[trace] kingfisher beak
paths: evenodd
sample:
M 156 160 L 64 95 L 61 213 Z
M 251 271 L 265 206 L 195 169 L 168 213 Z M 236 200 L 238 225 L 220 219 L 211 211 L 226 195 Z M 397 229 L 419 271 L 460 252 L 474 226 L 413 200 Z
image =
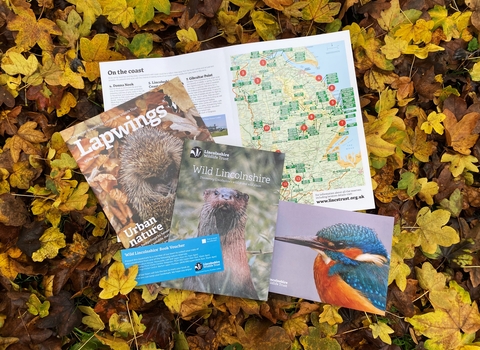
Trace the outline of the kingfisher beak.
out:
M 316 250 L 322 250 L 329 249 L 329 247 L 324 244 L 325 243 L 320 242 L 315 238 L 317 237 L 300 237 L 296 236 L 298 237 L 275 237 L 275 240 L 293 244 L 305 246 Z

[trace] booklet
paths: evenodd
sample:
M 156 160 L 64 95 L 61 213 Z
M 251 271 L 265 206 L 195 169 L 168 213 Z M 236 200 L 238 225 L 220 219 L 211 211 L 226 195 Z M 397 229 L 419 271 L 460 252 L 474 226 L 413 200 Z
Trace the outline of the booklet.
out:
M 175 78 L 166 83 L 129 101 L 63 131 L 61 133 L 79 167 L 98 199 L 105 213 L 125 248 L 143 246 L 167 241 L 169 232 L 184 139 L 214 141 L 179 78 Z
M 216 142 L 285 153 L 286 157 L 280 194 L 282 200 L 348 210 L 374 209 L 374 200 L 367 153 L 349 31 L 312 36 L 238 45 L 170 57 L 106 62 L 100 63 L 104 103 L 107 110 L 176 76 L 180 77 Z
M 162 283 L 163 286 L 259 300 L 267 300 L 279 196 L 279 191 L 285 155 L 281 153 L 204 142 L 193 140 L 186 140 L 184 147 L 170 234 L 169 243 L 173 244 L 191 239 L 199 239 L 206 244 L 213 239 L 219 239 L 223 264 L 222 272 L 218 262 L 205 260 L 212 257 L 205 253 L 191 261 L 191 268 L 195 273 L 194 277 Z M 211 270 L 217 264 L 219 272 L 204 274 L 204 270 Z M 217 250 L 210 255 L 217 255 Z
M 278 213 L 276 239 L 270 281 L 270 292 L 287 295 L 383 315 L 385 311 L 394 219 L 390 217 L 284 202 L 280 202 Z

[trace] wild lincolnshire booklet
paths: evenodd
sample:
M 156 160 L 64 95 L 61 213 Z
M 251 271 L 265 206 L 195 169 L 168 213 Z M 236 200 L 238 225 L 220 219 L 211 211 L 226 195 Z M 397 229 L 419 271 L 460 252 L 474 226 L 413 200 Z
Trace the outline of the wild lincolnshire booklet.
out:
M 278 215 L 275 247 L 270 282 L 270 292 L 292 296 L 383 315 L 385 311 L 394 219 L 390 217 L 284 202 L 280 202 Z
M 238 45 L 170 57 L 107 62 L 100 63 L 104 103 L 106 108 L 115 106 L 176 76 L 181 78 L 216 142 L 285 153 L 286 157 L 280 194 L 281 200 L 349 210 L 374 209 L 374 199 L 371 184 L 367 152 L 349 32 L 341 32 L 296 38 Z
M 179 78 L 175 78 L 166 83 L 129 101 L 63 131 L 61 133 L 78 165 L 102 206 L 105 213 L 125 248 L 143 246 L 167 241 L 169 232 L 183 144 L 183 140 L 192 139 L 214 141 Z
M 200 254 L 195 250 L 191 250 L 184 257 L 195 272 L 194 276 L 180 280 L 170 281 L 161 284 L 165 286 L 259 300 L 267 300 L 279 196 L 279 192 L 285 154 L 276 152 L 272 152 L 191 140 L 186 140 L 184 148 L 169 240 L 172 245 L 197 239 L 203 244 L 207 244 L 211 241 L 220 241 L 220 259 L 217 250 Z M 139 275 L 142 273 L 140 265 Z

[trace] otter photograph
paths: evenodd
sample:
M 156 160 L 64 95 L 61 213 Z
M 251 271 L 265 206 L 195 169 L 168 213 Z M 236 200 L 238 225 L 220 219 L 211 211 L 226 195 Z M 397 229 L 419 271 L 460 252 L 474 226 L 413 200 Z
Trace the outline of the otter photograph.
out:
M 218 234 L 220 238 L 224 271 L 207 274 L 201 274 L 183 279 L 165 282 L 161 285 L 196 291 L 227 295 L 259 300 L 265 300 L 268 293 L 279 193 L 283 167 L 284 154 L 188 140 L 185 144 L 180 169 L 180 174 L 172 219 L 169 241 L 173 241 Z

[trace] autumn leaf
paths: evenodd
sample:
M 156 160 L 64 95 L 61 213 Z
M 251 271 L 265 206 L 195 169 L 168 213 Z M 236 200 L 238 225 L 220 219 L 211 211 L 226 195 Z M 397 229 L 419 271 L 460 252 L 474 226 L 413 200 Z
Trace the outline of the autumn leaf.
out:
M 475 81 L 480 81 L 480 62 L 476 62 L 473 66 L 471 70 L 469 70 L 469 74 L 470 74 L 472 80 Z
M 238 14 L 238 20 L 242 19 L 245 15 L 255 8 L 255 4 L 258 2 L 254 0 L 232 0 L 230 2 L 239 7 Z
M 449 41 L 453 38 L 459 38 L 462 31 L 466 26 L 471 15 L 471 11 L 467 11 L 463 13 L 457 12 L 453 16 L 448 16 L 448 10 L 444 7 L 439 5 L 435 5 L 434 8 L 428 11 L 434 23 L 434 29 L 441 26 L 446 37 L 446 41 Z
M 60 158 L 52 160 L 50 163 L 51 167 L 53 168 L 53 167 L 61 169 L 74 169 L 78 168 L 78 166 L 74 158 L 67 153 L 62 153 L 61 155 L 60 153 Z
M 82 323 L 86 325 L 96 331 L 103 330 L 105 327 L 105 325 L 98 314 L 90 307 L 88 306 L 79 305 L 78 307 L 82 313 L 86 314 L 87 316 L 82 317 Z
M 434 52 L 442 51 L 446 50 L 444 48 L 431 43 L 428 44 L 422 47 L 415 45 L 409 45 L 401 52 L 404 54 L 412 54 L 421 59 L 425 59 L 427 58 L 429 53 Z
M 87 182 L 81 182 L 68 196 L 65 201 L 58 206 L 59 209 L 65 212 L 76 210 L 82 210 L 85 206 L 87 202 L 88 198 L 88 194 L 85 193 L 89 190 L 89 186 Z
M 263 40 L 275 40 L 276 36 L 280 33 L 280 27 L 275 17 L 268 13 L 263 11 L 251 11 L 251 16 L 252 20 L 257 32 Z
M 60 117 L 69 113 L 71 109 L 72 108 L 76 106 L 77 102 L 76 98 L 73 95 L 73 94 L 67 91 L 67 92 L 63 94 L 62 99 L 61 99 L 59 108 L 57 108 L 57 117 Z
M 24 50 L 28 50 L 38 43 L 40 48 L 46 51 L 52 51 L 54 47 L 52 39 L 50 35 L 59 35 L 63 34 L 56 24 L 47 18 L 42 18 L 37 21 L 34 12 L 30 9 L 19 8 L 17 15 L 8 23 L 7 28 L 13 31 L 19 31 L 14 41 L 17 43 L 18 47 Z
M 41 155 L 40 146 L 38 143 L 46 141 L 47 139 L 44 134 L 40 131 L 36 130 L 37 123 L 32 121 L 28 121 L 19 128 L 17 134 L 8 139 L 5 143 L 4 149 L 9 149 L 12 158 L 14 162 L 18 162 L 20 155 L 21 151 L 23 151 L 27 154 L 36 155 Z
M 46 259 L 52 259 L 58 255 L 58 250 L 66 246 L 65 236 L 57 227 L 51 227 L 46 229 L 40 238 L 41 248 L 36 251 L 32 254 L 32 261 L 42 262 Z
M 368 152 L 372 154 L 379 157 L 387 157 L 391 155 L 395 152 L 395 145 L 389 143 L 381 138 L 387 131 L 393 123 L 393 118 L 391 115 L 387 115 L 383 117 L 375 118 L 371 117 L 368 122 L 364 124 L 365 126 L 365 133 Z
M 108 276 L 102 277 L 99 283 L 99 286 L 104 289 L 100 292 L 99 297 L 103 299 L 108 299 L 112 298 L 118 294 L 127 295 L 137 284 L 135 279 L 138 273 L 138 265 L 134 265 L 126 269 L 121 262 L 116 261 L 108 268 Z
M 387 31 L 392 31 L 401 24 L 407 22 L 411 23 L 414 22 L 421 16 L 422 12 L 417 10 L 411 9 L 405 11 L 401 11 L 399 0 L 392 0 L 388 9 L 380 12 L 380 18 L 378 19 L 378 23 L 381 28 Z
M 317 23 L 328 23 L 333 22 L 334 18 L 332 18 L 340 12 L 341 4 L 337 2 L 331 2 L 328 0 L 310 0 L 307 6 L 303 8 L 302 13 L 304 20 L 312 20 Z
M 37 70 L 39 63 L 37 59 L 33 54 L 29 55 L 27 59 L 21 54 L 14 51 L 8 51 L 2 58 L 2 63 L 1 68 L 8 74 L 13 76 L 14 75 L 21 74 L 27 77 L 30 76 Z
M 421 178 L 417 180 L 419 181 L 418 182 L 421 186 L 421 188 L 418 194 L 420 198 L 424 201 L 429 205 L 433 205 L 434 204 L 433 195 L 434 197 L 437 193 L 438 195 L 439 187 L 437 183 L 433 181 L 429 182 L 427 178 Z
M 433 266 L 429 262 L 425 262 L 421 268 L 416 267 L 415 269 L 419 284 L 424 290 L 432 291 L 433 290 L 444 290 L 446 283 L 446 277 L 444 274 L 437 272 Z
M 326 325 L 329 327 L 327 323 L 323 323 L 318 327 L 309 327 L 309 334 L 300 336 L 300 342 L 303 346 L 304 350 L 315 350 L 319 349 L 332 350 L 341 350 L 341 347 L 337 340 L 331 337 L 333 335 L 336 333 L 336 325 L 326 332 L 325 331 L 327 328 L 321 325 Z
M 80 36 L 87 36 L 90 32 L 91 27 L 96 20 L 98 16 L 102 15 L 102 9 L 100 3 L 96 0 L 69 0 L 67 1 L 75 5 L 76 5 L 76 11 L 79 13 L 83 13 L 83 23 L 79 27 L 79 32 Z
M 107 226 L 108 222 L 103 212 L 99 212 L 96 216 L 87 216 L 83 217 L 89 222 L 92 223 L 95 227 L 92 233 L 94 237 L 95 236 L 103 236 L 105 232 L 105 227 Z
M 145 331 L 146 327 L 145 325 L 141 323 L 142 318 L 141 314 L 140 317 L 136 312 L 132 310 L 131 313 L 131 322 L 128 317 L 117 315 L 119 314 L 115 313 L 110 317 L 109 322 L 109 328 L 112 333 L 113 331 L 115 336 L 120 336 L 125 338 L 131 335 L 141 334 Z
M 480 118 L 480 113 L 474 112 L 466 114 L 458 121 L 454 114 L 450 110 L 446 109 L 444 113 L 446 117 L 443 122 L 445 129 L 447 144 L 452 147 L 455 151 L 468 156 L 471 152 L 470 148 L 475 144 L 479 137 L 479 134 L 473 132 Z
M 389 334 L 395 333 L 394 332 L 394 330 L 385 323 L 383 322 L 379 322 L 375 323 L 371 323 L 368 327 L 372 330 L 372 334 L 375 339 L 379 337 L 384 343 L 388 344 L 392 344 L 392 342 L 391 338 Z
M 441 200 L 440 205 L 442 208 L 447 210 L 451 213 L 453 217 L 458 217 L 460 214 L 462 210 L 463 200 L 463 194 L 458 188 L 454 190 L 449 199 L 445 198 Z
M 446 117 L 446 115 L 442 113 L 438 113 L 434 111 L 428 115 L 427 120 L 428 121 L 423 122 L 421 126 L 421 130 L 424 130 L 426 134 L 431 134 L 433 129 L 434 130 L 439 134 L 442 135 L 444 131 L 444 127 L 441 123 Z
M 20 257 L 22 253 L 20 249 L 11 247 L 5 252 L 0 254 L 0 274 L 4 276 L 8 279 L 12 281 L 17 277 L 18 273 L 14 258 L 15 259 Z
M 98 63 L 102 61 L 106 61 L 120 59 L 124 58 L 121 54 L 108 50 L 108 44 L 109 38 L 108 34 L 96 34 L 91 40 L 84 38 L 80 38 L 80 50 L 83 60 L 86 61 L 85 64 L 86 75 L 89 80 L 92 81 L 99 77 L 100 75 Z
M 21 161 L 13 164 L 13 172 L 10 176 L 9 180 L 11 186 L 21 189 L 28 189 L 32 180 L 34 179 L 36 175 L 34 171 L 32 170 L 28 161 Z
M 387 35 L 384 39 L 385 41 L 385 45 L 380 48 L 381 52 L 385 55 L 386 58 L 390 60 L 395 59 L 401 56 L 402 52 L 405 50 L 408 45 L 408 41 L 407 41 L 402 38 L 394 38 L 392 37 Z
M 39 299 L 36 294 L 31 294 L 26 304 L 28 308 L 28 312 L 29 312 L 33 315 L 37 315 L 41 318 L 48 316 L 49 313 L 50 303 L 47 299 L 42 303 Z
M 416 175 L 411 172 L 406 172 L 401 174 L 400 179 L 398 183 L 398 188 L 401 189 L 406 189 L 409 197 L 412 197 L 419 193 L 422 187 L 420 183 L 416 180 Z
M 320 324 L 321 323 L 325 322 L 327 323 L 331 326 L 342 323 L 343 322 L 343 318 L 342 317 L 338 312 L 340 308 L 339 306 L 335 306 L 327 304 L 323 305 L 323 310 L 319 317 Z
M 149 55 L 153 48 L 153 37 L 151 33 L 142 33 L 134 36 L 131 42 L 127 46 L 132 53 L 137 57 L 141 58 Z
M 432 141 L 427 141 L 427 136 L 425 132 L 416 126 L 415 131 L 410 128 L 406 128 L 406 136 L 403 140 L 401 147 L 402 150 L 407 153 L 412 154 L 419 160 L 422 162 L 428 162 L 430 157 L 434 151 L 435 147 L 435 143 Z
M 284 322 L 282 326 L 285 330 L 291 339 L 293 340 L 296 336 L 308 334 L 308 326 L 306 322 L 309 316 L 305 315 L 299 317 L 291 318 L 285 321 Z
M 191 26 L 188 30 L 182 29 L 178 30 L 176 34 L 178 39 L 181 41 L 176 44 L 176 47 L 183 51 L 184 52 L 191 52 L 198 51 L 200 48 L 200 43 L 198 39 L 197 35 L 195 31 Z
M 419 238 L 416 233 L 407 231 L 400 231 L 398 224 L 394 228 L 394 233 L 392 243 L 392 247 L 390 267 L 388 282 L 390 285 L 394 280 L 400 290 L 404 291 L 407 285 L 407 278 L 411 272 L 410 268 L 404 261 L 404 259 L 410 259 L 414 257 L 415 253 L 415 247 L 419 245 Z
M 453 227 L 445 226 L 448 222 L 450 218 L 450 213 L 447 211 L 442 209 L 438 209 L 432 212 L 428 207 L 422 207 L 417 214 L 417 223 L 420 228 L 416 232 L 419 236 L 421 248 L 428 254 L 433 254 L 439 245 L 441 246 L 448 247 L 459 242 L 459 234 Z
M 417 331 L 429 338 L 425 343 L 425 348 L 430 349 L 448 350 L 460 348 L 464 334 L 472 334 L 480 329 L 480 315 L 476 301 L 472 303 L 469 294 L 455 282 L 451 281 L 448 289 L 438 290 L 434 290 L 430 292 L 430 298 L 435 310 L 424 314 L 405 318 Z
M 121 338 L 115 337 L 109 335 L 103 336 L 98 335 L 100 334 L 95 334 L 95 337 L 103 344 L 107 345 L 110 349 L 121 350 L 131 350 L 130 346 L 127 342 L 127 341 Z
M 105 1 L 103 6 L 103 15 L 107 16 L 109 21 L 114 24 L 121 24 L 123 28 L 127 28 L 129 25 L 135 21 L 135 16 L 133 8 L 128 6 L 126 0 L 113 0 L 109 1 Z
M 79 28 L 83 22 L 82 18 L 77 11 L 73 10 L 69 12 L 66 22 L 60 19 L 57 19 L 56 24 L 61 29 L 62 33 L 60 37 L 60 41 L 67 45 L 71 48 L 76 48 L 76 43 L 80 36 L 80 32 Z
M 150 21 L 154 19 L 154 11 L 156 10 L 167 15 L 170 14 L 171 5 L 168 0 L 128 0 L 128 5 L 135 8 L 134 13 L 136 22 L 140 27 L 144 25 Z
M 475 157 L 470 155 L 452 154 L 448 153 L 444 153 L 441 158 L 441 162 L 450 162 L 449 169 L 454 177 L 456 177 L 463 173 L 465 169 L 474 172 L 479 172 L 479 168 L 472 163 L 478 163 L 478 159 Z

